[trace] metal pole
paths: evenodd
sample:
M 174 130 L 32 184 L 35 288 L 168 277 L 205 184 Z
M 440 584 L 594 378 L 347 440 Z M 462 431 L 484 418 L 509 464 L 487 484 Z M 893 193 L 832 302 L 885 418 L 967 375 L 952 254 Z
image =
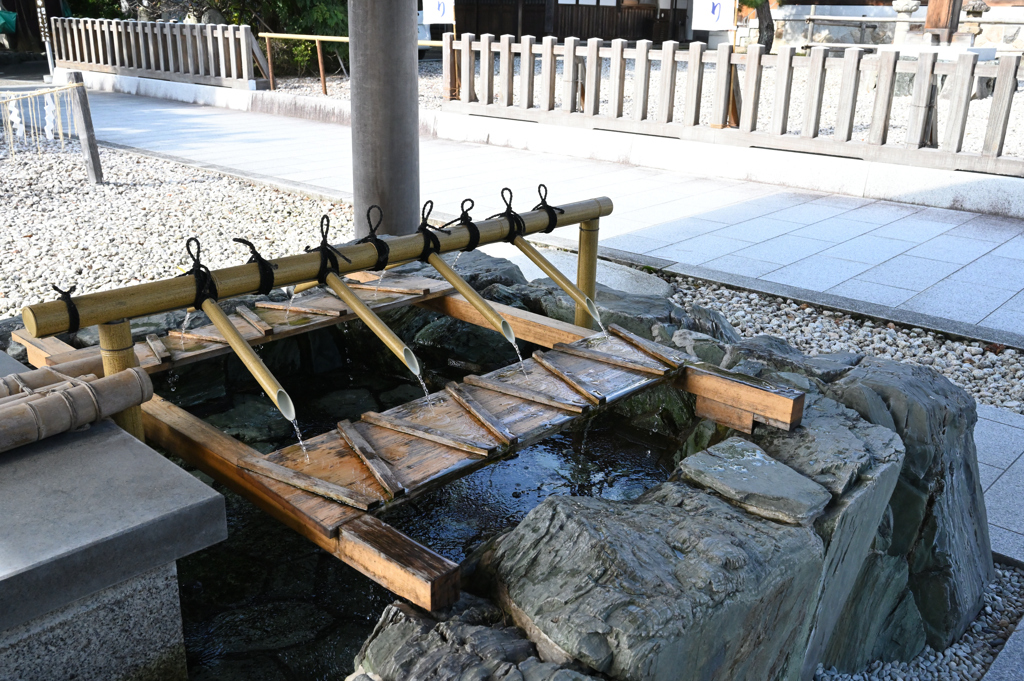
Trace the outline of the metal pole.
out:
M 371 205 L 379 205 L 384 212 L 380 233 L 396 235 L 413 233 L 420 221 L 417 8 L 416 0 L 351 0 L 349 7 L 351 79 L 351 126 L 353 157 L 354 210 L 356 215 L 364 215 Z M 357 237 L 368 235 L 368 226 L 362 221 L 356 221 Z
M 599 228 L 599 218 L 580 223 L 577 271 L 577 285 L 581 292 L 592 300 L 596 297 L 596 283 Z M 575 313 L 575 324 L 588 328 L 593 328 L 594 321 L 586 308 L 577 303 Z
M 327 95 L 324 65 L 323 57 L 322 44 L 321 40 L 315 40 L 316 44 L 318 57 L 319 72 L 323 95 Z
M 111 376 L 123 370 L 139 366 L 135 353 L 130 324 L 125 318 L 117 321 L 100 324 L 98 328 L 102 362 L 105 376 Z M 139 440 L 144 442 L 144 434 L 141 407 L 135 406 L 113 415 L 113 420 L 124 430 Z
M 268 73 L 269 85 L 271 91 L 275 90 L 275 82 L 273 68 L 271 45 L 271 39 L 268 37 L 265 38 L 267 50 Z

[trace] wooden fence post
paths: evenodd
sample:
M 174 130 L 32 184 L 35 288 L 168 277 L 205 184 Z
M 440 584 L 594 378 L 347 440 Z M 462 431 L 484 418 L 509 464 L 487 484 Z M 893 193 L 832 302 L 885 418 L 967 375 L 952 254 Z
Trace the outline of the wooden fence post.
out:
M 961 151 L 966 126 L 971 95 L 974 79 L 974 72 L 978 59 L 978 53 L 966 53 L 959 56 L 952 81 L 948 120 L 945 129 L 945 138 L 940 145 L 940 149 L 956 153 Z
M 591 115 L 598 115 L 600 108 L 600 102 L 601 78 L 603 62 L 600 53 L 601 40 L 597 38 L 590 38 L 587 43 L 586 80 L 585 86 L 586 98 L 584 105 L 584 113 Z
M 86 163 L 86 168 L 89 181 L 93 184 L 102 184 L 103 177 L 88 99 L 83 79 L 83 74 L 79 71 L 70 71 L 68 75 L 68 82 L 80 86 L 73 89 L 74 113 L 75 121 L 82 150 Z
M 773 114 L 770 132 L 773 135 L 783 135 L 787 133 L 793 78 L 793 59 L 795 50 L 795 46 L 784 46 L 779 49 L 776 64 L 776 88 Z
M 675 40 L 663 41 L 660 53 L 660 84 L 657 117 L 657 123 L 668 123 L 672 121 L 675 97 L 676 75 L 677 70 L 675 60 L 675 56 L 678 44 Z
M 544 111 L 550 111 L 554 109 L 556 81 L 556 63 L 554 49 L 556 42 L 556 37 L 548 35 L 542 39 L 541 67 L 541 99 L 540 108 Z
M 535 40 L 533 36 L 527 35 L 522 37 L 521 43 L 520 62 L 520 106 L 525 109 L 532 108 L 534 99 L 535 57 L 533 53 L 533 48 Z
M 442 37 L 442 67 L 443 101 L 450 101 L 458 98 L 458 89 L 455 65 L 454 36 L 452 32 L 445 32 Z
M 915 149 L 923 146 L 929 141 L 931 129 L 934 125 L 935 82 L 934 69 L 937 59 L 937 52 L 923 52 L 919 56 L 914 79 L 914 87 L 912 95 L 906 142 L 908 147 Z
M 875 145 L 882 145 L 886 144 L 890 122 L 892 103 L 894 94 L 896 75 L 896 67 L 899 60 L 899 50 L 880 50 L 878 58 L 878 76 L 876 86 L 876 92 L 869 134 L 868 143 Z
M 327 93 L 323 56 L 322 43 L 320 40 L 315 40 L 318 58 L 319 75 L 322 89 L 322 94 L 327 95 Z
M 856 107 L 860 76 L 860 65 L 863 54 L 863 49 L 855 47 L 845 49 L 844 56 L 843 71 L 840 90 L 837 118 L 833 137 L 835 141 L 846 142 L 851 140 Z
M 991 107 L 989 120 L 983 146 L 983 155 L 991 157 L 999 157 L 1002 153 L 1007 131 L 1011 104 L 1017 85 L 1017 73 L 1021 60 L 1021 55 L 1004 55 L 999 58 L 996 77 L 995 90 Z
M 746 60 L 745 78 L 743 86 L 741 116 L 740 115 L 739 129 L 744 132 L 751 132 L 756 129 L 758 114 L 762 75 L 762 57 L 764 50 L 764 46 L 760 44 L 748 45 Z
M 269 85 L 271 91 L 275 90 L 275 81 L 273 67 L 271 44 L 271 40 L 269 37 L 265 37 L 267 52 L 268 73 Z M 199 39 L 201 43 L 201 35 Z M 202 68 L 200 68 L 200 72 L 202 72 Z M 200 54 L 202 51 L 200 47 Z M 212 70 L 210 74 L 212 76 Z
M 460 98 L 462 102 L 467 103 L 473 102 L 477 100 L 474 87 L 476 63 L 475 54 L 472 44 L 475 38 L 475 34 L 469 33 L 464 33 L 462 41 L 461 55 L 461 91 Z
M 494 37 L 492 34 L 483 34 L 480 38 L 480 100 L 483 104 L 488 105 L 492 104 L 494 100 L 494 54 L 492 48 Z
M 576 58 L 576 50 L 579 40 L 574 37 L 567 37 L 563 44 L 563 81 L 562 110 L 570 113 L 578 111 L 579 70 Z
M 502 106 L 511 107 L 513 103 L 513 88 L 514 66 L 512 52 L 512 46 L 513 36 L 505 34 L 500 37 L 499 46 L 499 81 L 500 91 L 499 102 Z
M 636 52 L 634 74 L 635 91 L 633 105 L 633 120 L 640 121 L 647 119 L 649 99 L 650 67 L 649 53 L 652 42 L 648 40 L 638 40 L 635 47 Z
M 710 127 L 719 129 L 725 128 L 728 124 L 732 85 L 732 77 L 731 59 L 733 48 L 732 44 L 724 43 L 719 45 L 717 49 L 716 72 L 716 87 L 713 101 Z
M 825 68 L 828 49 L 824 47 L 814 47 L 811 51 L 807 77 L 807 87 L 804 112 L 803 125 L 800 136 L 807 138 L 817 138 L 819 133 L 821 112 L 826 73 Z
M 611 45 L 610 74 L 611 91 L 610 96 L 610 110 L 609 115 L 613 118 L 621 118 L 623 111 L 624 89 L 626 71 L 625 66 L 624 52 L 626 41 L 622 39 L 613 39 Z
M 686 96 L 684 107 L 683 126 L 694 126 L 699 125 L 704 71 L 703 57 L 707 45 L 701 42 L 694 42 L 689 45 L 687 65 Z

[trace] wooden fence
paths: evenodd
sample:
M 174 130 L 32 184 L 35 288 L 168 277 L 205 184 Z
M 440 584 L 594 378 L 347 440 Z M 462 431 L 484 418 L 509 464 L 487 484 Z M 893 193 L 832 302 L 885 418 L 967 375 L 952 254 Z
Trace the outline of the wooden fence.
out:
M 935 52 L 922 52 L 917 60 L 902 60 L 894 49 L 867 56 L 861 48 L 848 48 L 842 57 L 829 57 L 827 48 L 813 48 L 808 56 L 796 56 L 792 46 L 780 48 L 778 54 L 765 56 L 761 45 L 751 45 L 746 54 L 735 54 L 730 44 L 709 52 L 701 42 L 681 51 L 675 41 L 667 41 L 657 50 L 645 39 L 627 50 L 625 40 L 613 40 L 608 48 L 597 38 L 583 43 L 572 37 L 559 44 L 550 36 L 538 43 L 530 35 L 515 43 L 513 37 L 463 34 L 457 42 L 449 32 L 442 41 L 446 110 L 473 114 L 700 141 L 812 153 L 934 168 L 1024 176 L 1024 159 L 1003 155 L 1021 56 L 1002 56 L 998 62 L 978 64 L 977 53 L 960 54 L 956 62 L 939 62 Z M 995 86 L 980 152 L 962 149 L 976 78 L 995 78 Z M 913 74 L 913 83 L 904 142 L 888 143 L 898 74 Z M 835 117 L 822 120 L 826 72 L 839 72 L 840 84 Z M 805 69 L 806 85 L 793 112 L 802 122 L 799 134 L 790 134 L 790 109 L 794 99 L 794 73 Z M 852 139 L 859 96 L 861 111 L 869 111 L 870 125 L 862 140 Z M 765 68 L 774 68 L 774 87 L 767 98 L 761 89 Z M 759 111 L 765 99 L 771 99 L 769 123 L 759 122 Z M 632 87 L 626 92 L 627 61 L 632 60 Z M 861 86 L 862 73 L 874 81 L 873 93 Z M 821 126 L 834 123 L 834 133 L 821 137 Z M 652 79 L 652 63 L 659 63 L 657 77 Z M 703 101 L 706 88 L 711 90 L 710 102 Z M 606 59 L 608 78 L 602 75 Z M 677 107 L 677 90 L 683 102 Z M 675 68 L 659 68 L 669 62 Z M 677 65 L 687 64 L 685 73 Z
M 253 65 L 254 58 L 265 75 L 267 71 L 265 58 L 247 25 L 199 24 L 66 18 L 52 18 L 55 66 L 74 69 L 181 82 L 249 89 L 256 87 Z

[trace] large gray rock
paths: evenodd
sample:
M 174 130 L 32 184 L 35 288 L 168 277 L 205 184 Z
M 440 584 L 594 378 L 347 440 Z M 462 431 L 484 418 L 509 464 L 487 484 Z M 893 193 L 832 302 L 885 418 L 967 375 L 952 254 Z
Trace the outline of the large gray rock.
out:
M 868 357 L 828 389 L 828 395 L 856 410 L 868 421 L 884 425 L 900 435 L 906 447 L 906 460 L 890 504 L 893 514 L 892 541 L 887 553 L 892 556 L 906 556 L 909 562 L 909 584 L 924 621 L 929 645 L 941 650 L 958 638 L 982 607 L 983 588 L 994 576 L 986 513 L 972 431 L 977 419 L 975 404 L 971 396 L 930 368 Z
M 450 611 L 426 614 L 402 602 L 389 605 L 355 659 L 356 670 L 350 679 L 373 678 L 382 681 L 418 681 L 426 679 L 433 681 L 586 681 L 592 678 L 556 664 L 541 662 L 535 647 L 516 627 L 502 627 L 503 613 L 488 601 L 464 593 L 462 598 Z
M 660 296 L 623 293 L 598 283 L 595 301 L 605 327 L 613 323 L 647 339 L 655 340 L 654 327 L 659 325 L 665 341 L 671 338 L 675 330 L 693 328 L 693 322 L 685 310 L 670 300 Z M 570 323 L 574 322 L 576 303 L 549 279 L 540 279 L 525 285 L 511 287 L 530 311 Z
M 727 320 L 721 313 L 716 310 L 692 303 L 690 310 L 696 330 L 724 343 L 733 344 L 738 343 L 742 340 L 742 336 Z
M 469 252 L 450 252 L 440 256 L 464 279 L 479 292 L 493 284 L 501 284 L 507 286 L 524 285 L 528 283 L 518 266 L 506 259 L 493 257 L 481 251 L 477 250 Z M 444 279 L 430 264 L 417 261 L 394 269 L 389 273 L 397 275 L 410 274 L 436 279 Z
M 677 470 L 682 479 L 715 492 L 755 515 L 792 524 L 805 524 L 817 517 L 831 500 L 831 494 L 823 487 L 770 457 L 757 445 L 737 437 L 732 437 L 703 451 L 682 460 Z M 873 532 L 874 525 L 868 528 Z
M 677 680 L 685 669 L 686 679 L 723 680 L 796 678 L 791 670 L 800 668 L 814 604 L 805 596 L 816 589 L 822 565 L 822 543 L 810 528 L 779 524 L 749 514 L 709 494 L 680 483 L 662 483 L 632 503 L 580 497 L 550 497 L 530 513 L 516 529 L 500 538 L 492 552 L 481 560 L 480 570 L 493 574 L 502 604 L 528 633 L 547 660 L 575 660 L 615 679 Z
M 293 431 L 293 425 L 283 417 L 278 409 L 269 398 L 250 395 L 237 395 L 233 407 L 225 412 L 207 417 L 205 420 L 225 433 L 248 443 L 284 437 Z
M 782 339 L 766 335 L 762 335 L 752 338 L 744 339 L 736 343 L 726 366 L 730 367 L 745 359 L 763 360 L 775 371 L 799 373 L 827 382 L 835 380 L 855 366 L 863 359 L 864 355 L 845 352 L 812 356 L 805 355 Z

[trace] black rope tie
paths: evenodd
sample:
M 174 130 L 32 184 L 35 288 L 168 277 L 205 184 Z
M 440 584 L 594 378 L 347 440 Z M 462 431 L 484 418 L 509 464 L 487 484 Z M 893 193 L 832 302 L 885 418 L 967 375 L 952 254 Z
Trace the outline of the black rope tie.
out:
M 548 225 L 543 231 L 546 233 L 551 233 L 557 225 L 557 214 L 564 214 L 564 209 L 554 206 L 549 205 L 547 202 L 548 189 L 545 184 L 538 184 L 538 193 L 541 199 L 540 203 L 535 206 L 532 210 L 544 210 L 548 216 Z
M 443 229 L 453 225 L 465 227 L 469 233 L 469 243 L 462 251 L 467 252 L 475 250 L 479 244 L 480 238 L 480 233 L 478 227 L 472 220 L 469 212 L 476 205 L 472 198 L 466 198 L 461 204 L 461 213 L 458 218 L 443 225 Z M 467 209 L 467 202 L 469 205 Z
M 431 254 L 440 253 L 440 242 L 434 231 L 439 231 L 449 235 L 451 233 L 442 227 L 435 228 L 430 225 L 428 221 L 433 208 L 433 202 L 429 199 L 423 206 L 421 214 L 421 222 L 417 231 L 423 235 L 423 249 L 419 258 L 421 261 L 426 262 Z
M 384 269 L 388 266 L 390 252 L 389 245 L 383 240 L 377 236 L 377 231 L 381 224 L 383 217 L 383 212 L 381 206 L 374 204 L 367 211 L 367 219 L 369 227 L 369 234 L 355 243 L 372 243 L 376 250 L 377 254 L 377 261 L 370 271 L 379 271 Z M 371 216 L 373 209 L 378 210 L 378 216 L 375 224 Z
M 66 305 L 69 321 L 68 333 L 76 333 L 80 327 L 80 317 L 76 306 L 71 297 L 78 287 L 74 284 L 67 290 L 62 290 L 55 285 L 51 285 L 53 290 L 59 294 L 60 298 Z
M 324 284 L 329 273 L 339 274 L 338 259 L 339 256 L 349 264 L 351 260 L 331 246 L 328 240 L 330 225 L 329 217 L 325 214 L 321 219 L 320 230 L 322 239 L 320 245 L 314 248 L 306 247 L 304 251 L 308 253 L 316 250 L 320 252 L 320 264 L 317 276 L 318 283 Z
M 212 274 L 207 266 L 201 264 L 201 244 L 197 238 L 191 236 L 186 243 L 186 250 L 193 262 L 192 270 L 180 276 L 193 276 L 195 281 L 195 288 L 196 292 L 193 307 L 199 310 L 206 299 L 218 300 L 218 292 Z M 195 253 L 191 248 L 195 243 Z
M 509 231 L 505 241 L 510 243 L 514 242 L 517 237 L 525 236 L 526 232 L 526 227 L 522 216 L 515 212 L 512 208 L 512 201 L 513 195 L 511 189 L 506 187 L 502 189 L 501 196 L 506 206 L 506 210 L 500 213 L 491 216 L 487 219 L 504 218 L 509 222 Z M 508 195 L 506 199 L 506 191 Z
M 255 263 L 258 267 L 260 279 L 260 285 L 258 291 L 259 295 L 267 295 L 275 286 L 275 277 L 274 270 L 277 269 L 277 265 L 270 262 L 261 256 L 254 245 L 248 240 L 241 238 L 236 238 L 232 241 L 246 246 L 250 249 L 251 255 L 247 263 Z

